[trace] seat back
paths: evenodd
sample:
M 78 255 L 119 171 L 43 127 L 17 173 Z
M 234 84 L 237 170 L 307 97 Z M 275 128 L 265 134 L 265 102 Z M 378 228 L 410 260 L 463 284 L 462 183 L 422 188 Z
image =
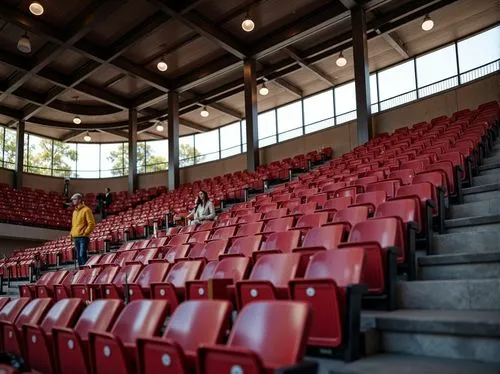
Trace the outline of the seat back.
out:
M 316 246 L 324 247 L 328 250 L 335 249 L 342 240 L 343 239 L 344 229 L 342 225 L 328 225 L 330 226 L 317 227 L 312 229 L 308 231 L 304 238 L 302 243 L 302 247 L 318 247 Z
M 313 203 L 313 201 L 316 205 L 316 209 L 318 207 L 322 207 L 326 202 L 328 198 L 328 197 L 327 193 L 319 193 L 321 194 L 311 195 L 313 196 L 308 196 L 306 200 L 307 203 Z
M 132 247 L 132 249 L 135 249 L 140 250 L 146 248 L 148 248 L 150 240 L 148 239 L 143 239 L 145 240 L 140 240 L 136 241 Z
M 415 175 L 415 171 L 413 169 L 407 168 L 409 169 L 401 169 L 393 171 L 390 173 L 389 178 L 394 179 L 400 179 L 401 181 L 401 185 L 407 185 L 411 184 Z
M 286 208 L 279 208 L 266 213 L 264 215 L 263 219 L 268 220 L 270 220 L 280 218 L 284 216 L 288 213 L 288 209 Z
M 232 225 L 236 225 L 241 217 L 240 218 L 236 217 L 230 217 L 232 218 L 217 220 L 219 221 L 215 221 L 215 225 L 214 228 L 218 228 L 225 227 Z
M 215 261 L 210 261 L 205 265 L 201 274 L 199 278 L 199 280 L 205 281 L 213 278 L 214 273 L 215 269 L 219 262 L 218 260 L 213 260 Z
M 357 195 L 356 198 L 355 203 L 358 204 L 373 204 L 375 208 L 382 203 L 386 201 L 386 195 L 385 191 L 370 191 L 372 192 L 367 192 Z
M 413 184 L 425 182 L 429 182 L 436 188 L 442 188 L 447 195 L 447 186 L 446 179 L 443 172 L 438 171 L 428 171 L 417 174 L 414 179 Z
M 320 213 L 316 213 L 308 214 L 304 215 L 299 218 L 295 226 L 295 228 L 310 228 L 319 227 L 327 223 L 328 217 L 328 213 L 326 212 L 318 212 Z
M 14 299 L 6 304 L 0 311 L 0 321 L 3 321 L 13 323 L 20 313 L 23 308 L 30 302 L 30 298 L 24 297 L 19 297 L 21 298 Z
M 159 251 L 159 249 L 157 248 L 147 248 L 149 249 L 144 249 L 140 251 L 134 259 L 135 262 L 139 262 L 143 264 L 148 264 L 149 260 L 154 259 Z
M 169 269 L 170 265 L 171 264 L 163 262 L 161 263 L 153 263 L 145 266 L 140 273 L 135 282 L 142 287 L 148 287 L 152 283 L 158 283 L 162 281 L 165 277 Z
M 226 249 L 228 244 L 228 240 L 214 240 L 207 243 L 201 248 L 197 250 L 192 249 L 189 255 L 189 258 L 204 258 L 210 261 L 217 260 L 219 255 L 223 254 Z
M 291 230 L 293 231 L 277 232 L 270 234 L 266 241 L 261 245 L 261 250 L 279 250 L 283 252 L 291 252 L 294 248 L 298 247 L 301 235 L 300 231 L 296 230 Z
M 305 303 L 288 301 L 255 301 L 245 306 L 239 314 L 230 334 L 227 345 L 234 347 L 239 347 L 247 349 L 258 354 L 265 366 L 280 367 L 290 366 L 301 361 L 304 354 L 312 319 L 312 312 L 309 304 Z
M 196 231 L 200 232 L 201 231 L 209 231 L 213 229 L 215 224 L 215 222 L 213 221 L 205 221 L 196 228 Z
M 344 197 L 351 197 L 351 199 L 354 199 L 356 195 L 358 190 L 358 186 L 352 186 L 348 187 L 345 187 L 338 190 L 337 189 L 334 195 L 335 198 Z
M 266 213 L 262 211 L 262 212 L 250 214 L 239 217 L 238 222 L 238 224 L 245 224 L 255 222 L 261 219 L 263 213 Z M 275 205 L 274 203 L 273 206 Z M 261 208 L 263 207 L 262 205 Z
M 115 277 L 120 269 L 118 266 L 109 266 L 104 268 L 103 268 L 101 272 L 99 274 L 95 279 L 93 283 L 94 284 L 108 284 L 112 282 L 112 281 Z
M 237 230 L 235 234 L 235 236 L 246 236 L 255 235 L 261 232 L 264 223 L 262 222 L 254 222 L 252 223 L 248 223 L 240 225 Z
M 201 344 L 213 344 L 222 343 L 226 332 L 230 325 L 231 311 L 231 305 L 228 301 L 214 300 L 193 300 L 191 301 L 186 301 L 179 305 L 171 317 L 164 335 L 165 338 L 175 341 L 185 352 L 194 353 Z
M 96 265 L 100 261 L 103 256 L 102 254 L 97 254 L 99 255 L 95 255 L 91 256 L 85 264 L 85 266 L 89 266 Z M 43 277 L 43 276 L 49 274 L 45 272 L 39 280 L 40 281 Z M 38 282 L 37 280 L 37 284 L 39 284 Z
M 83 269 L 76 272 L 73 276 L 71 282 L 71 284 L 89 284 L 93 282 L 99 274 L 101 270 L 100 268 L 95 268 L 93 269 Z
M 219 279 L 226 278 L 231 279 L 235 282 L 240 280 L 246 278 L 250 269 L 250 259 L 247 257 L 228 257 L 222 259 L 216 266 L 212 275 L 212 279 Z
M 89 331 L 109 331 L 109 330 L 124 306 L 123 302 L 118 299 L 112 299 L 108 300 L 102 299 L 98 299 L 89 304 L 84 310 L 78 319 L 74 328 L 75 331 L 82 340 L 87 341 Z
M 203 260 L 194 260 L 192 261 L 183 261 L 175 263 L 166 277 L 165 282 L 170 283 L 176 287 L 185 287 L 185 282 L 197 279 L 200 274 L 201 274 L 203 266 Z
M 366 190 L 366 192 L 377 191 L 384 191 L 386 194 L 387 198 L 391 198 L 395 196 L 396 192 L 400 185 L 400 181 L 398 180 L 385 180 L 367 185 Z
M 286 287 L 289 281 L 294 278 L 300 269 L 299 269 L 301 257 L 299 254 L 291 253 L 286 253 L 284 254 L 271 254 L 260 257 L 254 266 L 249 278 L 250 280 L 259 281 L 269 281 L 276 287 Z
M 36 324 L 44 317 L 53 303 L 52 299 L 48 298 L 38 298 L 30 301 L 22 310 L 15 321 L 15 326 L 19 329 L 25 324 L 35 323 Z
M 130 302 L 121 312 L 112 328 L 111 333 L 116 336 L 125 344 L 135 344 L 138 337 L 149 337 L 159 335 L 160 330 L 164 323 L 169 309 L 167 300 L 136 300 Z
M 329 200 L 324 204 L 323 209 L 330 209 L 341 210 L 346 208 L 350 205 L 352 204 L 352 197 L 348 196 L 349 197 L 342 197 L 334 198 Z
M 334 279 L 338 287 L 346 287 L 351 284 L 359 284 L 361 280 L 364 263 L 365 253 L 362 247 L 361 248 L 340 249 L 329 251 L 321 251 L 312 256 L 307 267 L 304 277 L 306 279 L 325 278 Z
M 408 198 L 406 199 L 399 199 L 388 201 L 382 204 L 376 209 L 374 217 L 378 218 L 395 216 L 400 218 L 405 224 L 412 222 L 416 223 L 418 226 L 417 231 L 419 231 L 423 224 L 420 212 L 420 202 L 413 198 Z
M 357 223 L 351 229 L 348 240 L 349 243 L 374 242 L 379 243 L 380 247 L 385 248 L 394 247 L 405 248 L 404 242 L 398 221 L 396 218 L 388 217 L 386 218 L 372 219 Z
M 70 275 L 69 271 L 65 270 L 61 270 L 54 272 L 54 273 L 50 279 L 50 283 L 49 284 L 53 285 L 62 283 L 65 278 L 69 275 Z
M 188 244 L 182 244 L 180 245 L 176 245 L 171 247 L 169 246 L 166 253 L 164 254 L 163 258 L 167 260 L 168 262 L 172 263 L 178 258 L 183 258 L 187 257 L 188 251 L 189 253 L 190 245 Z
M 46 334 L 51 335 L 52 333 L 52 328 L 57 327 L 64 327 L 73 326 L 78 318 L 78 317 L 83 310 L 85 305 L 83 300 L 78 298 L 67 298 L 59 301 L 53 305 L 44 318 L 40 326 L 40 327 Z
M 180 233 L 172 237 L 168 243 L 168 246 L 174 246 L 184 244 L 188 242 L 190 235 L 189 233 Z
M 211 231 L 198 231 L 190 235 L 190 237 L 188 241 L 190 243 L 203 243 L 207 240 L 209 239 Z
M 227 254 L 241 254 L 248 257 L 251 257 L 254 251 L 258 251 L 261 245 L 262 240 L 262 236 L 258 235 L 252 236 L 242 237 L 235 239 L 228 250 Z
M 338 223 L 342 222 L 344 223 L 348 223 L 352 226 L 359 222 L 363 221 L 368 219 L 368 207 L 364 206 L 354 206 L 347 208 L 343 209 L 336 212 L 333 218 L 333 223 Z
M 117 253 L 109 253 L 102 255 L 98 263 L 101 265 L 107 265 L 112 264 L 117 255 Z
M 120 286 L 124 285 L 126 283 L 133 283 L 142 269 L 142 264 L 129 264 L 131 265 L 126 265 L 121 268 L 120 269 L 117 274 L 113 280 L 113 284 Z
M 188 225 L 183 227 L 179 230 L 179 234 L 190 234 L 196 231 L 197 229 L 197 225 Z
M 261 231 L 266 232 L 273 232 L 271 233 L 279 232 L 283 232 L 289 230 L 293 225 L 293 221 L 294 221 L 293 217 L 283 217 L 281 218 L 273 219 L 266 223 L 265 228 Z
M 149 247 L 154 248 L 158 248 L 164 246 L 167 242 L 169 238 L 167 237 L 162 237 L 158 238 L 155 238 L 150 240 Z
M 235 226 L 231 226 L 229 227 L 225 227 L 217 229 L 213 234 L 211 238 L 211 240 L 226 240 L 233 236 L 235 232 L 236 228 Z
M 302 203 L 302 199 L 297 197 L 298 198 L 292 198 L 288 200 L 281 203 L 281 208 L 286 208 L 290 211 L 292 211 Z
M 437 204 L 436 190 L 432 184 L 428 182 L 424 182 L 422 183 L 413 183 L 412 185 L 404 186 L 400 187 L 397 192 L 397 197 L 412 197 L 414 196 L 420 198 L 421 206 L 424 207 L 427 200 L 430 200 Z M 434 212 L 437 213 L 437 207 Z
M 301 204 L 297 206 L 291 210 L 291 214 L 298 214 L 302 215 L 314 213 L 317 204 L 314 202 L 307 202 L 309 203 Z
M 115 264 L 121 267 L 123 267 L 127 261 L 128 262 L 133 261 L 136 255 L 138 254 L 138 250 L 128 250 L 130 251 L 126 251 L 120 252 L 113 262 Z

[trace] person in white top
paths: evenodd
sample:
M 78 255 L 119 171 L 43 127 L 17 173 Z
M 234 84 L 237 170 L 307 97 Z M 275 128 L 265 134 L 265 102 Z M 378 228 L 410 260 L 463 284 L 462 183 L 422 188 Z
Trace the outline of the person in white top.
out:
M 210 220 L 214 220 L 216 215 L 215 214 L 215 208 L 213 204 L 209 199 L 206 191 L 199 191 L 198 195 L 196 199 L 196 203 L 195 207 L 189 214 L 186 218 L 191 220 L 190 225 L 199 224 L 205 221 Z

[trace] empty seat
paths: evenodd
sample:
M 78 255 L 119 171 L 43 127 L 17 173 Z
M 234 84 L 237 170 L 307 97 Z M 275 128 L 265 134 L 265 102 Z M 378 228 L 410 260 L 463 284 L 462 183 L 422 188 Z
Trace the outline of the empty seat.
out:
M 117 274 L 120 269 L 117 265 L 113 266 L 109 266 L 104 268 L 95 279 L 93 282 L 77 284 L 70 285 L 71 292 L 71 296 L 75 298 L 80 298 L 86 300 L 91 301 L 97 298 L 101 297 L 101 284 L 110 284 Z
M 178 262 L 172 267 L 164 281 L 157 283 L 153 283 L 150 285 L 151 289 L 151 294 L 154 299 L 161 299 L 168 300 L 171 311 L 174 311 L 177 306 L 185 299 L 185 290 L 186 282 L 198 279 L 203 269 L 203 260 L 194 260 L 192 261 L 182 261 Z
M 243 224 L 238 226 L 237 231 L 236 229 L 235 237 L 246 236 L 255 235 L 261 232 L 264 224 L 261 220 L 260 222 L 255 222 Z
M 220 257 L 229 256 L 241 256 L 252 257 L 253 252 L 258 251 L 261 245 L 262 241 L 262 236 L 258 235 L 254 236 L 241 237 L 234 239 L 229 249 L 228 250 L 226 255 Z
M 185 233 L 179 233 L 171 238 L 168 243 L 168 246 L 172 246 L 181 245 L 187 243 L 188 243 L 190 235 L 191 234 Z
M 114 300 L 96 300 L 87 306 L 72 329 L 55 327 L 53 331 L 54 350 L 56 355 L 56 360 L 60 374 L 86 374 L 90 372 L 89 331 L 105 332 L 109 331 L 124 306 L 122 301 L 116 299 Z
M 352 206 L 367 206 L 369 210 L 369 214 L 373 214 L 377 206 L 386 201 L 386 195 L 385 191 L 374 191 L 370 192 L 366 192 L 356 196 L 355 202 Z
M 56 327 L 62 328 L 69 327 L 73 327 L 84 308 L 84 303 L 81 299 L 73 298 L 69 298 L 59 301 L 53 305 L 44 318 L 40 325 L 28 324 L 23 327 L 23 334 L 25 345 L 25 356 L 31 368 L 42 373 L 51 373 L 56 371 L 54 352 L 54 342 L 52 336 L 52 329 Z
M 130 250 L 126 251 L 120 252 L 114 260 L 113 263 L 121 267 L 122 267 L 127 263 L 133 261 L 136 256 L 139 252 L 138 250 Z
M 249 373 L 271 373 L 282 367 L 290 367 L 301 362 L 304 355 L 311 322 L 311 309 L 309 304 L 287 301 L 279 301 L 267 302 L 263 301 L 249 304 L 240 313 L 231 331 L 227 345 L 220 345 L 204 346 L 198 350 L 198 362 L 199 374 L 210 374 L 231 373 L 236 368 Z M 316 372 L 318 363 L 311 363 L 307 370 L 303 364 L 303 370 Z
M 301 235 L 300 231 L 290 230 L 292 231 L 280 232 L 270 234 L 266 241 L 261 245 L 261 250 L 253 253 L 254 258 L 263 254 L 276 253 L 286 253 L 290 252 L 299 245 Z
M 30 297 L 19 297 L 21 298 L 14 299 L 8 302 L 4 305 L 0 311 L 0 321 L 5 321 L 11 324 L 14 322 L 22 310 L 30 301 Z M 0 343 L 0 347 L 1 351 L 5 351 L 2 346 L 3 340 Z M 4 299 L 9 299 L 7 298 L 1 298 Z
M 191 234 L 191 235 L 188 241 L 190 243 L 203 243 L 209 239 L 211 232 L 209 231 L 201 231 Z
M 278 232 L 283 232 L 289 230 L 293 225 L 294 218 L 292 217 L 281 217 L 283 218 L 279 218 L 268 221 L 265 225 L 262 231 L 263 235 L 264 233 L 266 234 Z
M 35 287 L 35 295 L 40 298 L 53 297 L 53 285 L 62 283 L 64 279 L 68 276 L 70 276 L 70 272 L 66 270 L 61 270 L 59 271 L 53 272 L 52 276 L 49 279 L 45 284 L 37 284 Z
M 213 221 L 204 221 L 203 223 L 198 226 L 197 226 L 196 230 L 197 232 L 204 231 L 210 231 L 214 228 L 215 222 Z
M 270 211 L 264 214 L 263 220 L 266 221 L 283 217 L 288 213 L 288 209 L 286 208 L 281 208 Z
M 150 284 L 161 282 L 165 277 L 170 268 L 171 264 L 164 262 L 159 262 L 150 264 L 144 267 L 134 282 L 129 284 L 124 285 L 120 290 L 116 284 L 111 286 L 115 288 L 115 292 L 121 297 L 124 297 L 128 290 L 128 296 L 129 300 L 136 300 L 150 297 L 151 295 Z
M 217 229 L 215 231 L 210 239 L 213 240 L 226 240 L 234 236 L 236 230 L 236 226 L 232 226 L 228 227 L 225 227 Z
M 345 233 L 344 226 L 341 224 L 337 225 L 330 225 L 321 227 L 317 227 L 312 229 L 308 231 L 303 240 L 301 247 L 296 248 L 292 251 L 301 253 L 308 252 L 310 253 L 319 250 L 332 250 L 336 248 L 340 244 L 343 239 Z
M 122 373 L 136 373 L 136 341 L 138 337 L 145 338 L 159 336 L 160 330 L 164 323 L 168 312 L 168 303 L 163 300 L 136 300 L 127 305 L 118 317 L 109 333 L 99 332 L 92 331 L 89 336 L 91 355 L 91 372 L 95 374 Z
M 328 217 L 328 212 L 316 212 L 318 213 L 307 214 L 300 217 L 295 224 L 294 229 L 300 229 L 304 233 L 313 228 L 322 226 L 327 223 Z
M 168 262 L 173 263 L 178 259 L 187 257 L 188 254 L 190 249 L 190 245 L 188 244 L 181 244 L 183 245 L 170 246 L 166 247 L 166 251 L 163 256 L 163 259 L 167 260 Z
M 317 206 L 316 202 L 312 201 L 314 202 L 309 202 L 302 204 L 298 205 L 292 209 L 291 208 L 290 215 L 294 216 L 298 216 L 308 214 L 314 213 L 315 209 L 316 211 Z
M 288 282 L 298 276 L 302 276 L 306 266 L 301 261 L 301 255 L 293 253 L 287 253 L 283 254 L 271 254 L 259 257 L 248 279 L 236 282 L 236 296 L 238 309 L 241 309 L 249 303 L 260 300 L 265 300 L 288 299 Z
M 122 296 L 120 291 L 125 284 L 131 283 L 135 282 L 136 279 L 142 269 L 142 264 L 131 264 L 125 266 L 120 269 L 115 277 L 111 283 L 101 285 L 101 293 L 102 297 L 107 298 L 119 298 Z
M 228 240 L 214 240 L 206 243 L 198 248 L 194 248 L 190 250 L 189 257 L 191 259 L 203 259 L 209 261 L 213 261 L 218 259 L 218 257 L 224 253 L 228 245 Z
M 135 257 L 133 261 L 135 263 L 140 263 L 146 265 L 148 264 L 150 260 L 152 260 L 156 258 L 160 252 L 160 248 L 148 248 L 140 251 Z
M 367 206 L 354 206 L 340 210 L 335 213 L 332 222 L 340 224 L 340 223 L 345 225 L 348 231 L 354 225 L 367 219 L 368 219 L 368 213 L 369 211 Z
M 180 305 L 171 317 L 162 338 L 139 338 L 137 342 L 137 348 L 139 372 L 143 374 L 170 373 L 186 373 L 195 372 L 197 352 L 198 347 L 207 345 L 220 344 L 224 342 L 226 331 L 230 326 L 231 306 L 227 301 L 206 300 L 202 301 L 186 301 Z
M 307 302 L 312 306 L 313 315 L 311 329 L 308 341 L 309 346 L 327 347 L 342 350 L 347 361 L 359 358 L 359 329 L 353 329 L 348 326 L 359 326 L 361 317 L 361 299 L 367 288 L 360 284 L 364 262 L 365 252 L 363 248 L 349 248 L 351 249 L 325 251 L 312 255 L 303 278 L 290 281 L 290 299 Z
M 309 203 L 313 202 L 316 203 L 316 209 L 323 207 L 323 206 L 326 202 L 328 200 L 328 196 L 327 193 L 322 193 L 313 195 L 307 197 L 306 202 Z
M 255 222 L 259 221 L 262 217 L 263 214 L 276 208 L 276 204 L 272 204 L 272 205 L 271 209 L 267 210 L 268 209 L 262 209 L 267 206 L 261 206 L 259 209 L 259 213 L 255 213 L 246 215 L 238 218 L 238 224 L 243 224 Z
M 398 179 L 401 181 L 400 185 L 407 185 L 411 184 L 415 175 L 415 171 L 412 169 L 398 169 L 400 170 L 395 170 L 390 173 L 389 178 L 394 179 Z
M 367 185 L 366 190 L 366 192 L 377 191 L 384 191 L 386 194 L 387 198 L 391 198 L 395 196 L 396 196 L 396 192 L 400 185 L 401 184 L 399 179 L 395 180 L 387 180 L 381 181 Z
M 71 285 L 76 284 L 85 284 L 92 283 L 96 279 L 99 274 L 101 270 L 100 268 L 96 268 L 92 269 L 83 269 L 78 271 L 71 276 L 73 277 L 66 277 L 66 279 L 70 279 L 70 282 L 64 282 L 53 286 L 53 293 L 56 300 L 62 300 L 60 299 L 71 297 Z

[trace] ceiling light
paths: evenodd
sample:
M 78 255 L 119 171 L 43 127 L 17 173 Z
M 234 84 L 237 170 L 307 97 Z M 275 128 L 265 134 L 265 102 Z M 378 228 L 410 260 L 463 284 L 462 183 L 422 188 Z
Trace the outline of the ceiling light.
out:
M 347 59 L 343 56 L 343 51 L 341 51 L 336 61 L 336 65 L 340 67 L 344 67 L 347 63 Z
M 20 52 L 25 53 L 30 53 L 31 51 L 31 43 L 29 38 L 27 34 L 27 32 L 25 32 L 25 33 L 19 40 L 17 44 L 17 47 Z
M 203 107 L 203 108 L 200 113 L 201 116 L 205 118 L 209 116 L 209 113 L 206 107 Z
M 79 116 L 75 116 L 73 119 L 73 123 L 77 125 L 81 124 L 82 122 L 81 118 Z
M 269 91 L 269 90 L 266 86 L 264 82 L 259 90 L 259 94 L 262 96 L 264 96 L 268 95 Z
M 90 142 L 92 139 L 88 131 L 87 131 L 83 139 L 84 139 L 85 142 Z
M 424 31 L 430 31 L 434 26 L 434 22 L 429 15 L 428 13 L 424 18 L 424 19 L 421 26 Z
M 159 123 L 156 127 L 156 131 L 161 132 L 165 131 L 164 130 L 164 126 L 160 124 Z
M 31 13 L 37 16 L 39 16 L 43 14 L 44 13 L 44 9 L 42 5 L 41 4 L 37 2 L 34 2 L 30 4 L 29 9 Z
M 168 66 L 166 62 L 163 59 L 161 60 L 157 63 L 157 69 L 162 72 L 165 72 L 168 68 Z
M 247 13 L 246 16 L 241 25 L 242 29 L 246 32 L 250 32 L 254 30 L 255 24 L 253 20 L 250 17 L 249 13 Z

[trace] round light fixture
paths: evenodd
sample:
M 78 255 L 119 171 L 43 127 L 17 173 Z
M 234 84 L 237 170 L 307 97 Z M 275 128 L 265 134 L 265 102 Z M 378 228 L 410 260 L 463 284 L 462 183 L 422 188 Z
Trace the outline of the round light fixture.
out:
M 200 113 L 201 117 L 204 117 L 205 118 L 209 116 L 209 113 L 206 107 L 203 107 L 203 108 Z
M 168 68 L 168 66 L 166 62 L 163 59 L 161 60 L 157 63 L 157 69 L 162 72 L 165 72 Z
M 44 13 L 44 9 L 42 5 L 38 2 L 33 2 L 29 5 L 29 9 L 31 13 L 37 16 L 39 16 L 43 14 Z
M 339 67 L 344 67 L 347 63 L 347 59 L 343 56 L 343 52 L 341 51 L 336 61 L 336 65 Z
M 19 40 L 17 44 L 17 47 L 20 52 L 25 53 L 27 54 L 31 52 L 31 43 L 29 38 L 27 34 L 27 32 L 25 32 L 25 33 Z
M 434 22 L 429 15 L 428 13 L 424 18 L 424 19 L 421 26 L 422 30 L 426 31 L 430 31 L 434 26 Z
M 90 142 L 92 139 L 89 133 L 90 132 L 87 132 L 84 137 L 85 138 L 83 138 L 85 142 Z
M 73 123 L 77 125 L 81 124 L 82 122 L 81 118 L 79 116 L 75 116 L 73 119 Z
M 250 32 L 254 30 L 255 26 L 255 24 L 254 22 L 250 17 L 248 13 L 247 14 L 241 25 L 242 29 L 246 32 Z
M 264 82 L 259 90 L 259 94 L 262 96 L 264 96 L 268 95 L 269 91 L 269 90 L 266 86 Z
M 164 130 L 164 126 L 160 124 L 159 123 L 156 127 L 156 131 L 161 132 L 165 131 Z

